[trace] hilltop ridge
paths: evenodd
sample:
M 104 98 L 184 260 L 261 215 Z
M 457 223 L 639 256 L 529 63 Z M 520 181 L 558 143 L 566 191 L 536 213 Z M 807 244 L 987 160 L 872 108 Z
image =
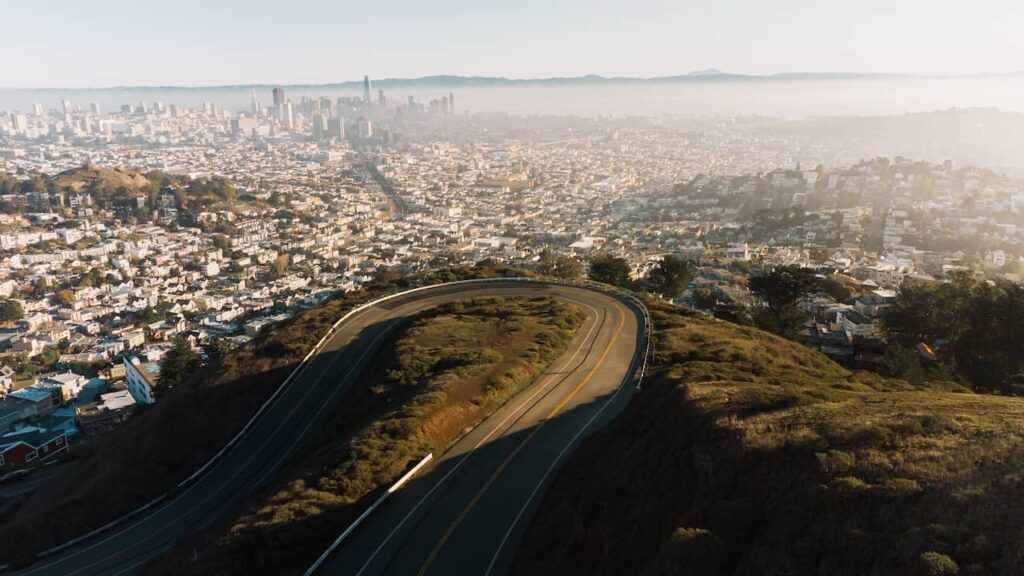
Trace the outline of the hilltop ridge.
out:
M 92 188 L 115 190 L 119 188 L 124 188 L 131 192 L 140 192 L 151 184 L 150 180 L 141 173 L 114 168 L 108 168 L 89 164 L 64 171 L 53 177 L 53 182 L 58 188 L 78 192 Z
M 970 393 L 950 381 L 915 384 L 846 371 L 820 354 L 757 330 L 714 320 L 667 304 L 652 303 L 656 352 L 645 389 L 614 423 L 588 440 L 574 453 L 548 492 L 524 538 L 512 574 L 582 573 L 604 575 L 916 574 L 934 576 L 948 575 L 1019 574 L 1022 570 L 1020 514 L 1024 512 L 1024 491 L 1018 477 L 1024 460 L 1024 399 Z

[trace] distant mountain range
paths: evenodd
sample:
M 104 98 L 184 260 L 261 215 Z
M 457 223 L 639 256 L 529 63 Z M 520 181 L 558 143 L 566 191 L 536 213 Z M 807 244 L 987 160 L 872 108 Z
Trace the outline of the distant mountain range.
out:
M 784 73 L 765 75 L 757 75 L 730 73 L 714 69 L 706 69 L 678 75 L 654 77 L 608 77 L 592 74 L 581 76 L 537 78 L 511 78 L 496 76 L 433 75 L 416 78 L 395 78 L 371 79 L 375 88 L 444 87 L 479 87 L 502 86 L 557 85 L 639 84 L 739 81 L 851 80 L 860 79 L 902 79 L 1007 77 L 1024 76 L 1024 71 L 996 74 L 950 75 L 945 76 L 935 75 L 866 73 Z M 0 88 L 0 90 L 114 90 L 126 89 L 137 90 L 190 90 L 266 88 L 276 86 L 299 88 L 356 89 L 363 87 L 361 79 L 336 83 L 300 84 L 270 84 L 264 83 L 209 86 L 119 86 L 100 88 Z

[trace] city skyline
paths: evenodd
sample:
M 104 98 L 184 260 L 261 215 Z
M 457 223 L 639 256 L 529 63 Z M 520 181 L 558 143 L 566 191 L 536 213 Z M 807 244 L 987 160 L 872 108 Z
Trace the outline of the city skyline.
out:
M 118 0 L 83 6 L 68 3 L 59 7 L 61 19 L 39 6 L 21 4 L 8 10 L 10 40 L 24 56 L 9 63 L 4 88 L 147 86 L 205 86 L 259 84 L 318 84 L 358 78 L 361 70 L 374 70 L 378 78 L 414 78 L 433 75 L 492 76 L 534 78 L 584 75 L 658 77 L 715 67 L 738 74 L 817 73 L 982 74 L 1016 72 L 1024 58 L 1024 41 L 1014 31 L 1024 19 L 1024 8 L 1008 0 L 995 0 L 934 10 L 934 4 L 913 0 L 895 6 L 876 1 L 824 11 L 804 0 L 789 0 L 764 7 L 740 1 L 667 3 L 660 0 L 644 0 L 625 7 L 610 3 L 494 3 L 484 6 L 449 0 L 428 7 L 402 1 L 386 13 L 368 6 L 336 6 L 317 1 L 301 12 L 276 11 L 274 19 L 260 18 L 271 6 L 260 2 L 224 2 L 212 7 L 193 2 L 180 3 L 174 11 L 137 10 Z

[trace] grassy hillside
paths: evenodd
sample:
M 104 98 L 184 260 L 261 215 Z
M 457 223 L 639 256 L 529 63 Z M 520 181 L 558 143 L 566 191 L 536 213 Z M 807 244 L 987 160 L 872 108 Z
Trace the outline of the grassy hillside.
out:
M 568 573 L 672 575 L 903 574 L 1018 574 L 1024 572 L 1024 534 L 1019 520 L 1024 512 L 1024 400 L 972 394 L 946 382 L 915 386 L 866 374 L 851 374 L 814 352 L 759 331 L 700 317 L 660 303 L 655 306 L 656 352 L 648 385 L 618 420 L 586 442 L 565 467 L 530 526 L 514 569 L 515 575 Z
M 67 170 L 52 178 L 58 189 L 80 192 L 91 189 L 114 190 L 122 188 L 131 193 L 139 194 L 150 185 L 150 181 L 142 174 L 97 166 L 89 165 Z
M 230 440 L 337 318 L 353 307 L 373 297 L 408 287 L 412 281 L 421 284 L 476 277 L 515 275 L 511 271 L 497 269 L 462 268 L 397 280 L 338 298 L 278 326 L 212 365 L 204 368 L 166 394 L 155 404 L 137 412 L 122 429 L 73 448 L 63 473 L 32 493 L 0 501 L 0 558 L 8 560 L 22 559 L 103 525 L 167 491 L 198 468 Z
M 150 574 L 295 574 L 314 560 L 330 542 L 383 488 L 394 482 L 409 466 L 431 451 L 438 456 L 468 427 L 476 424 L 537 377 L 565 348 L 585 316 L 578 307 L 549 297 L 500 299 L 480 298 L 443 306 L 422 314 L 385 345 L 326 426 L 286 468 L 287 472 L 268 493 L 252 498 L 236 515 L 185 541 L 165 559 L 154 561 Z

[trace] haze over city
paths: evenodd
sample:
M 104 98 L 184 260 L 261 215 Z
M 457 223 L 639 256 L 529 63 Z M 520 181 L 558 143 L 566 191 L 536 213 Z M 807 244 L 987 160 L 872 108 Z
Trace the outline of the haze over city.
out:
M 5 6 L 6 38 L 19 54 L 7 60 L 2 86 L 16 88 L 143 86 L 213 86 L 237 84 L 317 84 L 357 79 L 370 71 L 378 78 L 412 78 L 439 74 L 534 78 L 587 75 L 643 77 L 666 76 L 711 68 L 745 74 L 806 73 L 994 74 L 1024 69 L 1024 40 L 1019 33 L 1024 7 L 1013 0 L 966 2 L 914 0 L 891 2 L 880 0 L 822 5 L 808 0 L 784 0 L 776 2 L 688 0 L 483 2 L 444 0 L 429 3 L 399 0 L 386 5 L 314 0 L 292 7 L 262 0 L 207 2 L 189 0 L 166 6 L 116 0 L 93 3 L 62 1 L 51 3 L 13 2 Z
M 0 576 L 338 575 L 969 576 L 1022 575 L 1024 428 L 1024 4 L 1010 0 L 865 2 L 694 0 L 346 3 L 241 1 L 153 3 L 60 1 L 3 5 L 5 62 L 0 72 Z

